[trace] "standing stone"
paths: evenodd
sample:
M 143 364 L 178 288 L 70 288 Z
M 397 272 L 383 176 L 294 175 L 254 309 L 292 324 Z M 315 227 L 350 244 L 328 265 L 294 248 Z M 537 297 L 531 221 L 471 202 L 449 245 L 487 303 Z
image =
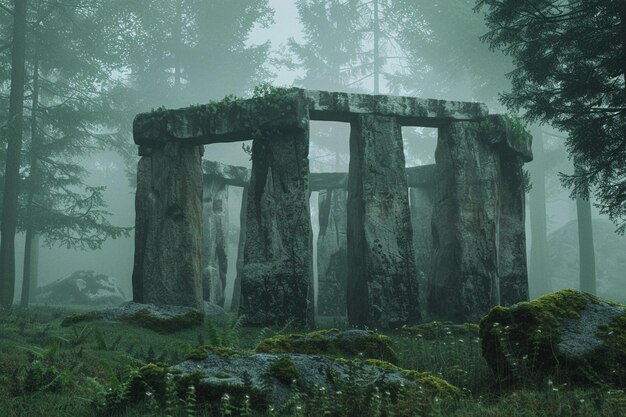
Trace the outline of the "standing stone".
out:
M 249 187 L 247 185 L 243 187 L 242 196 L 242 200 L 240 212 L 240 231 L 237 251 L 236 270 L 236 276 L 234 281 L 231 305 L 231 311 L 235 312 L 235 313 L 239 311 L 241 291 L 241 281 L 243 273 L 244 257 L 244 252 L 246 237 L 246 227 L 247 207 L 248 191 Z
M 247 202 L 246 238 L 239 313 L 246 316 L 248 323 L 255 325 L 266 325 L 281 324 L 293 319 L 299 325 L 312 326 L 314 322 L 314 313 L 312 275 L 312 232 L 309 207 L 309 137 L 307 131 L 283 133 L 267 139 L 254 139 L 252 154 L 252 169 Z
M 411 223 L 401 128 L 395 118 L 375 115 L 360 115 L 351 123 L 349 180 L 348 189 L 348 232 L 347 239 L 348 261 L 347 305 L 349 324 L 383 328 L 392 328 L 419 320 L 418 292 L 412 238 Z
M 440 129 L 436 155 L 436 181 L 433 217 L 433 273 L 428 300 L 429 320 L 448 320 L 459 323 L 476 322 L 493 307 L 499 303 L 499 289 L 497 249 L 498 241 L 500 161 L 496 149 L 479 136 L 479 125 L 468 122 L 452 122 Z
M 501 304 L 507 306 L 529 300 L 529 293 L 526 254 L 525 209 L 525 181 L 522 167 L 524 162 L 521 157 L 510 152 L 501 154 L 501 176 L 500 199 L 501 203 L 498 252 L 499 258 L 500 290 Z
M 434 191 L 432 186 L 424 186 L 426 187 L 412 188 L 409 189 L 410 196 L 411 218 L 413 234 L 413 245 L 415 253 L 416 276 L 418 281 L 420 314 L 423 319 L 427 314 L 427 307 L 428 283 L 431 279 L 432 275 L 432 253 L 433 249 L 432 236 L 432 220 Z
M 203 180 L 201 168 L 202 146 L 192 146 L 171 142 L 167 142 L 160 148 L 142 149 L 144 153 L 138 165 L 136 204 L 135 251 L 133 278 L 133 298 L 135 302 L 163 305 L 191 306 L 199 309 L 203 309 L 201 252 L 202 242 L 202 196 Z
M 202 255 L 203 265 L 203 299 L 223 307 L 224 303 L 228 260 L 228 231 L 229 227 L 228 204 L 228 186 L 218 178 L 208 177 L 204 180 L 203 203 L 203 251 Z
M 328 316 L 346 316 L 346 289 L 347 267 L 347 208 L 346 204 L 347 192 L 343 189 L 330 189 L 319 192 L 319 221 L 320 229 L 317 242 L 318 288 L 318 314 Z

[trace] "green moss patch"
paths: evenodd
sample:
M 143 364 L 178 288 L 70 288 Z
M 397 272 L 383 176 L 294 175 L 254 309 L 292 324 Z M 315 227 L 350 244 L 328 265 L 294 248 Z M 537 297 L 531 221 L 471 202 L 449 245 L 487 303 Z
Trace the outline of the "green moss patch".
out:
M 293 381 L 297 381 L 298 377 L 298 373 L 296 368 L 293 362 L 287 355 L 282 356 L 273 362 L 270 368 L 270 375 L 274 377 L 284 384 L 288 385 L 292 383 Z
M 391 342 L 388 337 L 372 331 L 354 330 L 340 331 L 336 329 L 326 329 L 303 334 L 296 334 L 278 335 L 264 340 L 256 346 L 255 351 L 267 353 L 297 353 L 351 358 L 378 359 L 393 363 L 399 362 L 397 356 L 391 346 Z
M 586 330 L 592 318 L 612 317 L 617 308 L 592 295 L 567 289 L 543 296 L 533 301 L 520 303 L 510 307 L 496 307 L 480 322 L 480 334 L 482 341 L 482 354 L 500 381 L 541 381 L 548 378 L 576 383 L 613 383 L 626 382 L 619 374 L 617 363 L 624 363 L 626 342 L 626 318 L 623 314 L 605 325 Z M 595 317 L 589 314 L 595 310 Z

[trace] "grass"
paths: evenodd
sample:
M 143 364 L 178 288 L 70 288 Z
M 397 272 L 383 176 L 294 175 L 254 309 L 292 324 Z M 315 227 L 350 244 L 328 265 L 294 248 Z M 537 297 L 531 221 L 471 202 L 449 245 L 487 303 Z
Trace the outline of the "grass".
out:
M 162 334 L 129 324 L 115 324 L 99 322 L 79 323 L 66 327 L 61 326 L 62 319 L 74 311 L 50 307 L 37 306 L 26 309 L 18 307 L 0 308 L 0 416 L 129 416 L 256 416 L 243 401 L 236 404 L 228 397 L 211 407 L 197 405 L 193 393 L 176 394 L 166 390 L 167 404 L 157 404 L 154 398 L 122 407 L 103 407 L 112 392 L 120 391 L 131 374 L 147 362 L 159 362 L 167 365 L 179 362 L 196 347 L 207 345 L 252 349 L 261 340 L 276 334 L 296 331 L 289 327 L 266 329 L 241 327 L 241 322 L 231 317 L 171 334 Z M 419 333 L 400 331 L 386 332 L 391 339 L 401 367 L 430 372 L 461 388 L 465 394 L 459 402 L 440 403 L 433 399 L 434 404 L 428 415 L 435 417 L 528 417 L 532 416 L 559 417 L 626 417 L 626 394 L 601 385 L 584 389 L 552 384 L 518 386 L 514 388 L 500 387 L 481 355 L 478 337 L 472 334 L 462 335 L 445 331 L 435 337 L 422 337 Z M 412 399 L 399 399 L 393 407 L 387 393 L 371 390 L 365 399 L 346 386 L 342 394 L 322 392 L 309 398 L 297 393 L 289 410 L 280 413 L 268 410 L 263 416 L 338 417 L 353 414 L 375 417 L 403 417 L 401 403 Z M 327 318 L 319 321 L 327 327 L 345 327 L 341 319 Z M 356 410 L 359 403 L 364 410 Z

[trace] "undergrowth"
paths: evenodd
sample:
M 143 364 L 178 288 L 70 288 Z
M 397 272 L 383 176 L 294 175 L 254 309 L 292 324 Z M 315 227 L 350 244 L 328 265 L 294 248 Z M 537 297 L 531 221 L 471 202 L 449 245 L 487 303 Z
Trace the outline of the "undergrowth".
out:
M 168 367 L 181 361 L 192 351 L 200 347 L 251 349 L 265 338 L 294 331 L 291 327 L 258 329 L 243 327 L 243 321 L 232 317 L 212 321 L 172 334 L 162 334 L 130 324 L 114 324 L 95 321 L 62 327 L 60 321 L 70 313 L 63 309 L 43 307 L 0 307 L 0 416 L 102 416 L 163 416 L 340 417 L 346 416 L 373 417 L 427 416 L 440 417 L 494 417 L 499 416 L 522 417 L 536 416 L 541 417 L 625 417 L 626 394 L 601 384 L 584 390 L 553 382 L 510 389 L 498 385 L 481 355 L 478 336 L 470 333 L 462 335 L 444 329 L 433 337 L 402 331 L 388 332 L 402 368 L 432 373 L 460 388 L 464 394 L 458 401 L 441 401 L 435 398 L 429 406 L 417 414 L 408 412 L 413 398 L 393 398 L 393 394 L 373 386 L 364 390 L 346 384 L 331 392 L 321 388 L 307 396 L 295 386 L 290 399 L 282 408 L 266 403 L 259 412 L 254 397 L 242 392 L 225 393 L 209 405 L 201 400 L 204 394 L 191 378 L 184 386 L 175 384 L 175 375 L 168 376 Z M 163 383 L 144 386 L 146 373 Z M 288 372 L 283 374 L 284 379 L 292 377 Z

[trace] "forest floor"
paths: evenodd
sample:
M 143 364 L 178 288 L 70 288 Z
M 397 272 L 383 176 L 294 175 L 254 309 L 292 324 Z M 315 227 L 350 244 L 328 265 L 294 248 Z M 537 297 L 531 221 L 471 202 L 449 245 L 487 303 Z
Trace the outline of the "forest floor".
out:
M 146 403 L 134 404 L 111 411 L 107 404 L 107 393 L 118 388 L 133 370 L 147 363 L 158 362 L 171 365 L 182 361 L 191 349 L 216 339 L 240 349 L 250 349 L 263 339 L 275 334 L 293 332 L 290 328 L 266 329 L 239 327 L 233 317 L 169 334 L 161 334 L 132 325 L 102 322 L 79 323 L 68 327 L 61 327 L 61 320 L 72 312 L 68 308 L 42 307 L 0 307 L 0 417 L 21 416 L 168 416 L 290 416 L 284 413 L 257 413 L 232 407 L 210 411 L 198 405 L 170 404 L 166 407 L 152 407 Z M 461 389 L 464 393 L 460 401 L 441 402 L 420 415 L 455 417 L 559 417 L 626 416 L 626 396 L 623 391 L 615 390 L 601 384 L 595 387 L 575 388 L 555 380 L 507 388 L 496 384 L 493 375 L 481 355 L 480 341 L 475 334 L 461 336 L 448 332 L 432 336 L 402 331 L 387 332 L 400 359 L 399 365 L 404 368 L 430 372 L 445 379 Z M 305 406 L 292 411 L 293 416 L 324 416 L 321 410 Z M 320 319 L 321 327 L 346 327 L 340 319 Z M 371 417 L 401 417 L 384 409 L 372 410 Z M 344 410 L 339 414 L 325 414 L 332 417 L 350 416 L 350 410 Z

